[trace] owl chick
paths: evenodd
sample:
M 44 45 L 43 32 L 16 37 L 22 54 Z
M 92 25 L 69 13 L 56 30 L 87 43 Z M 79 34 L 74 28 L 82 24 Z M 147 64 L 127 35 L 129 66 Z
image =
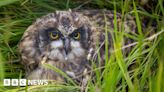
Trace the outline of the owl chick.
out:
M 58 11 L 51 13 L 36 20 L 33 24 L 28 27 L 23 36 L 20 42 L 19 47 L 20 52 L 22 59 L 22 63 L 25 67 L 26 73 L 26 77 L 30 79 L 50 79 L 54 80 L 65 81 L 65 78 L 61 74 L 56 72 L 53 70 L 43 67 L 41 63 L 46 63 L 61 70 L 73 79 L 80 81 L 86 76 L 86 71 L 89 71 L 91 68 L 92 59 L 96 62 L 97 56 L 97 51 L 101 51 L 100 52 L 101 57 L 100 57 L 102 65 L 103 65 L 105 58 L 105 54 L 104 56 L 105 50 L 105 27 L 109 30 L 113 30 L 114 26 L 114 15 L 112 11 L 106 10 L 93 10 L 73 11 L 70 10 L 66 11 Z M 131 31 L 131 32 L 135 31 L 136 26 L 133 17 L 127 17 L 125 22 L 123 22 L 124 26 L 124 30 L 127 32 Z M 120 29 L 121 21 L 121 14 L 117 13 L 117 20 L 118 30 Z M 108 47 L 111 48 L 112 40 L 111 42 L 112 37 L 110 32 L 108 32 L 108 40 L 109 42 Z

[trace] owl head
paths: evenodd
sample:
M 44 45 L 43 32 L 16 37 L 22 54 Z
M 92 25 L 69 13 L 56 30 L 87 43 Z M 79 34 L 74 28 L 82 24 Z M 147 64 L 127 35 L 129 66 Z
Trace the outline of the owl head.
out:
M 78 13 L 70 11 L 57 11 L 54 13 L 52 13 L 42 17 L 38 19 L 30 26 L 28 28 L 25 32 L 19 45 L 20 52 L 22 56 L 23 62 L 28 67 L 33 64 L 33 66 L 29 68 L 33 69 L 42 59 L 44 55 L 45 56 L 46 55 L 49 61 L 58 62 L 70 62 L 77 63 L 77 64 L 86 59 L 86 58 L 88 51 L 90 40 L 91 26 L 87 18 Z

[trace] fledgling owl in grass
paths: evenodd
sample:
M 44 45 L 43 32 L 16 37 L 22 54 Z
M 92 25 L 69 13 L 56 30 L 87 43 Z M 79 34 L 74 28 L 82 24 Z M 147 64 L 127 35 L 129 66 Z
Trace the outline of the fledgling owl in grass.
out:
M 98 57 L 97 53 L 100 52 L 100 63 L 103 65 L 105 58 L 105 46 L 106 30 L 108 30 L 108 34 L 107 38 L 109 43 L 108 46 L 109 50 L 110 50 L 112 42 L 111 32 L 114 28 L 114 15 L 112 11 L 104 10 L 93 10 L 73 11 L 69 10 L 67 11 L 58 11 L 49 14 L 38 19 L 30 26 L 28 28 L 25 32 L 20 42 L 19 47 L 22 59 L 22 63 L 25 67 L 26 73 L 26 77 L 30 79 L 50 79 L 60 81 L 65 81 L 65 78 L 61 74 L 56 72 L 53 70 L 43 67 L 42 64 L 43 63 L 51 64 L 50 65 L 59 69 L 75 80 L 80 81 L 86 76 L 85 72 L 91 70 L 91 64 L 94 60 L 96 63 Z M 133 17 L 127 17 L 123 23 L 125 32 L 134 32 L 136 28 L 135 23 Z M 121 27 L 121 14 L 117 13 L 117 19 L 118 31 Z

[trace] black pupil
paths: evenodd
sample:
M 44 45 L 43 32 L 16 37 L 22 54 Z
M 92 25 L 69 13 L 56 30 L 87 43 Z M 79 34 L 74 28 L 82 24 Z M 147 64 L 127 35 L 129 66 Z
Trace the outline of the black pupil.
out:
M 75 32 L 74 37 L 78 37 L 78 33 L 76 33 Z
M 53 37 L 57 36 L 58 33 L 56 32 L 52 32 Z

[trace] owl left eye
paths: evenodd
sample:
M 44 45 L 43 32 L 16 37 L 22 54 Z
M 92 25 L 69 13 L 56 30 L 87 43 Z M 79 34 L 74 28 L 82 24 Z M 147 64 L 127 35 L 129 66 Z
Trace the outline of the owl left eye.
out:
M 54 40 L 60 39 L 59 38 L 59 34 L 56 32 L 51 32 L 50 34 L 50 38 Z
M 75 40 L 79 40 L 81 38 L 81 34 L 78 32 L 76 33 L 74 33 L 73 37 Z

